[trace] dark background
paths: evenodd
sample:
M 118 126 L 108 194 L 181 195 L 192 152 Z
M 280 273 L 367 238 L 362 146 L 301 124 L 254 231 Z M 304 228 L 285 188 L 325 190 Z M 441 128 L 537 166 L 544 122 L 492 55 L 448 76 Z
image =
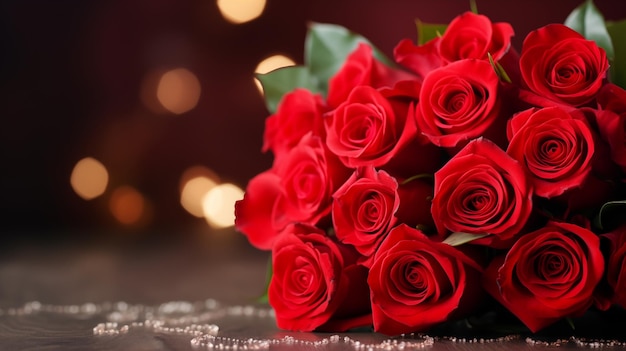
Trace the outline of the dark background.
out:
M 212 0 L 177 0 L 43 1 L 0 1 L 0 231 L 3 248 L 15 243 L 31 243 L 130 237 L 146 240 L 165 238 L 184 239 L 209 229 L 204 220 L 193 217 L 179 205 L 179 180 L 182 172 L 192 165 L 203 165 L 212 169 L 224 180 L 244 187 L 249 179 L 270 166 L 272 157 L 261 153 L 262 133 L 266 112 L 263 101 L 251 79 L 257 63 L 271 54 L 284 54 L 301 63 L 306 26 L 310 21 L 340 24 L 363 35 L 390 56 L 396 43 L 403 38 L 416 38 L 414 19 L 435 23 L 445 23 L 469 8 L 469 0 L 408 0 L 386 1 L 350 0 L 269 0 L 261 18 L 238 26 L 225 21 Z M 152 206 L 152 219 L 139 226 L 125 226 L 116 222 L 106 207 L 110 191 L 92 201 L 83 200 L 74 193 L 68 180 L 75 162 L 86 156 L 95 157 L 107 166 L 110 177 L 108 190 L 127 183 L 141 192 Z M 156 68 L 186 67 L 197 75 L 202 85 L 202 94 L 196 108 L 180 116 L 160 115 L 145 107 L 139 97 L 143 79 Z M 582 0 L 527 0 L 523 1 L 477 0 L 478 10 L 495 21 L 510 21 L 516 32 L 514 46 L 519 50 L 524 37 L 530 30 L 551 22 L 561 22 Z M 626 7 L 621 0 L 609 1 L 597 0 L 596 4 L 609 20 L 626 18 Z

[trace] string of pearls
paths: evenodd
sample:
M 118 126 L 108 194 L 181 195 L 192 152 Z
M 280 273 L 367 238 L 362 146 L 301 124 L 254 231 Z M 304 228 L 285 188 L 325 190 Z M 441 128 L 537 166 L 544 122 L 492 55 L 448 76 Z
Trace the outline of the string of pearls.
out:
M 157 307 L 138 305 L 117 304 L 115 309 L 109 312 L 107 316 L 108 322 L 98 324 L 93 330 L 95 335 L 114 335 L 126 333 L 131 329 L 138 328 L 149 329 L 155 332 L 171 334 L 187 335 L 195 337 L 216 337 L 220 329 L 216 324 L 208 323 L 228 316 L 237 317 L 241 316 L 261 318 L 274 317 L 273 309 L 248 305 L 223 306 L 213 299 L 209 299 L 202 302 L 191 303 L 182 301 L 175 301 L 162 304 Z M 144 322 L 137 321 L 144 317 Z
M 462 338 L 451 336 L 447 336 L 441 337 L 441 340 L 445 340 L 453 343 L 472 344 L 476 344 L 499 343 L 503 343 L 515 341 L 520 339 L 520 335 L 507 335 L 502 337 L 490 338 Z
M 439 341 L 468 344 L 503 343 L 521 341 L 519 334 L 493 338 L 461 338 L 452 336 L 436 337 L 415 333 L 405 334 L 379 342 L 364 342 L 349 336 L 332 335 L 315 341 L 303 340 L 290 336 L 270 339 L 256 338 L 236 338 L 219 335 L 219 326 L 213 322 L 226 317 L 275 318 L 274 312 L 270 307 L 247 305 L 222 305 L 212 298 L 199 302 L 174 301 L 152 306 L 119 302 L 90 303 L 66 305 L 43 304 L 37 301 L 29 302 L 18 308 L 0 309 L 0 316 L 22 316 L 40 313 L 49 313 L 73 316 L 79 318 L 105 316 L 107 321 L 96 325 L 93 329 L 94 336 L 108 336 L 125 334 L 134 329 L 141 329 L 159 333 L 191 336 L 190 344 L 195 348 L 211 350 L 266 350 L 275 345 L 286 346 L 324 348 L 334 344 L 344 344 L 356 351 L 403 351 L 420 350 L 433 345 Z M 626 342 L 616 340 L 592 339 L 573 337 L 551 341 L 537 340 L 529 337 L 524 340 L 528 346 L 558 347 L 570 345 L 586 348 L 626 347 Z
M 342 343 L 348 345 L 355 350 L 372 351 L 386 350 L 391 351 L 399 350 L 402 351 L 419 350 L 434 344 L 434 337 L 420 335 L 416 340 L 402 339 L 390 339 L 377 343 L 365 343 L 354 339 L 348 336 L 333 335 L 329 337 L 314 341 L 305 340 L 301 340 L 291 336 L 286 336 L 280 339 L 258 339 L 250 338 L 245 340 L 241 339 L 215 336 L 216 335 L 205 335 L 192 339 L 191 344 L 196 347 L 203 347 L 208 349 L 231 350 L 267 350 L 273 345 L 300 346 L 310 348 L 312 347 L 317 348 L 325 347 L 331 344 L 337 344 Z
M 626 342 L 616 341 L 618 340 L 592 339 L 588 339 L 575 337 L 571 337 L 566 339 L 559 339 L 555 341 L 545 341 L 537 340 L 530 338 L 531 337 L 526 338 L 526 343 L 530 345 L 536 346 L 553 347 L 559 347 L 569 345 L 567 344 L 578 346 L 576 347 L 591 348 L 623 347 L 626 346 Z

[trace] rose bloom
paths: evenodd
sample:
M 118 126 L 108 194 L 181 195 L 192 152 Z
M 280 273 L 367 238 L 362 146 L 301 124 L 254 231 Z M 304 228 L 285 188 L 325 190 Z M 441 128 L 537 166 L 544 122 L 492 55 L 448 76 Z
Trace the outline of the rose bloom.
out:
M 350 248 L 334 241 L 320 229 L 306 225 L 292 224 L 287 227 L 284 234 L 277 239 L 272 251 L 272 260 L 273 274 L 269 285 L 268 294 L 269 302 L 275 311 L 278 328 L 299 331 L 327 330 L 336 332 L 364 326 L 371 325 L 371 318 L 368 287 L 366 282 L 367 270 L 363 267 L 356 264 L 357 254 Z
M 417 229 L 402 224 L 392 230 L 382 243 L 376 254 L 368 276 L 368 281 L 371 292 L 372 314 L 375 331 L 390 335 L 396 335 L 404 333 L 424 331 L 437 324 L 463 317 L 477 308 L 482 297 L 481 285 L 476 283 L 480 278 L 481 266 L 468 256 L 450 245 L 433 241 Z
M 281 196 L 280 177 L 274 170 L 268 170 L 257 175 L 250 180 L 246 188 L 243 199 L 235 202 L 235 228 L 246 236 L 251 245 L 262 250 L 270 250 L 275 240 L 286 225 L 285 221 L 281 219 L 281 209 L 276 207 L 278 197 Z
M 440 38 L 438 37 L 429 41 L 422 45 L 417 46 L 409 39 L 404 39 L 399 42 L 394 49 L 394 60 L 407 69 L 416 74 L 418 79 L 421 81 L 432 71 L 444 65 L 442 58 L 439 54 L 438 49 Z
M 405 71 L 389 67 L 377 60 L 373 55 L 373 51 L 370 45 L 361 42 L 353 52 L 349 55 L 341 68 L 329 81 L 327 103 L 330 107 L 335 108 L 348 98 L 353 88 L 360 85 L 367 85 L 375 88 L 392 87 L 399 81 L 406 80 L 413 80 L 415 76 Z
M 570 223 L 549 222 L 546 226 L 519 238 L 506 255 L 494 258 L 485 272 L 483 282 L 486 290 L 497 300 L 520 319 L 531 331 L 535 332 L 565 317 L 576 317 L 582 315 L 593 303 L 594 290 L 602 278 L 604 267 L 604 259 L 600 250 L 600 238 L 589 230 Z
M 450 232 L 461 232 L 475 234 L 490 234 L 483 238 L 472 241 L 472 243 L 497 247 L 508 246 L 510 241 L 519 235 L 526 223 L 532 211 L 532 186 L 521 165 L 488 139 L 479 138 L 472 141 L 435 174 L 435 187 L 431 210 L 439 234 L 444 237 Z
M 397 62 L 414 72 L 423 79 L 431 71 L 446 64 L 463 59 L 474 59 L 487 60 L 490 53 L 494 61 L 501 61 L 507 53 L 513 54 L 512 62 L 516 62 L 517 55 L 511 49 L 511 39 L 514 34 L 512 26 L 508 23 L 492 23 L 488 17 L 470 12 L 466 12 L 456 17 L 450 22 L 442 36 L 434 38 L 423 45 L 416 46 L 408 38 L 401 41 L 394 50 L 394 57 Z M 507 63 L 505 69 L 508 73 L 517 70 Z
M 494 124 L 500 113 L 499 79 L 494 70 L 487 61 L 469 59 L 452 63 L 435 70 L 425 77 L 419 97 L 419 107 L 416 119 L 419 130 L 434 144 L 441 147 L 449 148 L 462 147 L 469 140 L 486 134 L 487 130 Z M 502 134 L 498 129 L 497 134 Z
M 580 188 L 587 178 L 592 169 L 592 161 L 595 150 L 595 143 L 591 129 L 583 113 L 578 110 L 567 111 L 559 107 L 548 107 L 546 108 L 532 108 L 518 113 L 509 121 L 507 132 L 510 142 L 507 152 L 511 157 L 515 159 L 527 170 L 534 187 L 535 194 L 540 197 L 549 198 L 561 195 L 571 189 Z
M 414 180 L 404 184 L 399 184 L 397 180 L 386 172 L 372 167 L 365 167 L 355 171 L 349 180 L 341 186 L 333 196 L 332 217 L 336 236 L 341 242 L 352 245 L 365 259 L 360 263 L 367 267 L 371 265 L 372 258 L 380 243 L 391 229 L 399 222 L 414 225 L 420 224 L 426 226 L 432 226 L 432 220 L 430 214 L 430 197 L 432 197 L 432 185 L 420 180 Z
M 614 162 L 621 167 L 622 170 L 626 171 L 626 90 L 614 84 L 606 84 L 599 93 L 597 99 L 598 103 L 602 109 L 600 113 L 596 114 L 596 121 L 602 138 L 607 141 L 610 147 L 611 157 Z
M 351 174 L 332 153 L 328 151 L 319 137 L 307 133 L 298 144 L 280 159 L 276 159 L 272 169 L 256 176 L 249 182 L 243 199 L 235 204 L 235 228 L 245 234 L 252 245 L 261 249 L 271 249 L 275 239 L 289 223 L 298 222 L 315 225 L 322 221 L 329 220 L 333 193 Z
M 432 172 L 439 166 L 440 158 L 438 150 L 425 142 L 418 133 L 415 124 L 410 118 L 415 109 L 411 102 L 406 102 L 404 96 L 398 97 L 394 96 L 397 92 L 391 89 L 380 91 L 369 86 L 359 86 L 354 88 L 347 100 L 333 111 L 325 116 L 325 123 L 327 135 L 326 142 L 329 149 L 338 156 L 347 167 L 352 168 L 367 166 L 383 168 L 389 163 L 411 168 L 411 174 Z
M 551 106 L 558 105 L 581 106 L 592 101 L 602 86 L 609 66 L 605 51 L 597 46 L 594 42 L 586 39 L 580 34 L 562 24 L 550 24 L 529 33 L 523 43 L 520 59 L 520 70 L 525 86 L 529 91 L 522 90 L 520 98 L 536 106 Z
M 608 244 L 606 280 L 610 288 L 609 301 L 626 309 L 626 225 L 622 225 L 609 233 L 601 235 L 602 240 Z
M 480 59 L 487 60 L 490 53 L 494 60 L 498 61 L 508 52 L 511 47 L 511 39 L 514 35 L 514 30 L 510 24 L 504 22 L 494 23 L 486 16 L 469 12 L 465 12 L 454 19 L 450 22 L 446 30 L 440 39 L 439 50 L 441 57 L 447 62 L 451 62 L 466 59 Z
M 322 118 L 324 110 L 322 97 L 305 89 L 299 88 L 285 94 L 278 105 L 277 111 L 266 119 L 265 123 L 263 151 L 271 150 L 275 157 L 280 157 L 298 144 L 301 138 L 305 135 L 312 132 L 316 136 L 324 137 L 324 128 Z

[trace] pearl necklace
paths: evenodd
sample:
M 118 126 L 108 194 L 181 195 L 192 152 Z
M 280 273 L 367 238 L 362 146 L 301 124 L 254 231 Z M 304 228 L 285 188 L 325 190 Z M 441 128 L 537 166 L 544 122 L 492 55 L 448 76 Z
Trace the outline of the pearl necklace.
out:
M 79 305 L 61 305 L 45 304 L 35 301 L 29 302 L 18 308 L 0 309 L 0 316 L 22 316 L 43 313 L 58 314 L 78 318 L 105 316 L 106 322 L 99 323 L 93 329 L 93 334 L 97 337 L 103 337 L 127 334 L 134 329 L 142 329 L 157 333 L 189 336 L 191 346 L 196 349 L 219 350 L 267 350 L 274 346 L 302 346 L 324 349 L 337 344 L 343 344 L 357 351 L 405 351 L 423 349 L 439 342 L 471 344 L 502 343 L 521 341 L 519 335 L 511 335 L 495 338 L 482 338 L 434 337 L 417 333 L 405 334 L 378 342 L 366 342 L 359 340 L 357 336 L 335 334 L 314 341 L 299 339 L 293 336 L 285 336 L 281 338 L 237 338 L 219 335 L 220 328 L 215 322 L 228 317 L 240 318 L 275 319 L 274 311 L 267 306 L 245 305 L 223 305 L 212 298 L 198 302 L 174 301 L 152 306 L 122 302 L 86 303 Z M 587 348 L 626 347 L 626 342 L 600 339 L 588 339 L 573 337 L 551 341 L 540 341 L 529 337 L 525 339 L 525 343 L 532 346 L 555 347 L 570 345 Z

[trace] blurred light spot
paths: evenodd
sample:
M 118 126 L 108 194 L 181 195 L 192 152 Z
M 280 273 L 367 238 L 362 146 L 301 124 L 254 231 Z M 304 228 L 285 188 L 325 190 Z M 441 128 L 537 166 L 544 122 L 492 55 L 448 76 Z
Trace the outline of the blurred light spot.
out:
M 254 73 L 259 73 L 264 74 L 279 68 L 289 66 L 295 65 L 295 62 L 290 58 L 286 56 L 282 55 L 275 55 L 268 57 L 261 61 L 257 66 Z
M 275 55 L 267 58 L 260 62 L 255 69 L 255 73 L 260 74 L 264 74 L 283 67 L 291 66 L 295 65 L 295 61 L 286 56 L 282 55 Z M 261 83 L 255 76 L 254 80 L 257 87 L 262 94 L 263 90 Z
M 193 178 L 186 182 L 181 192 L 181 196 L 180 201 L 182 206 L 191 214 L 201 218 L 204 216 L 202 204 L 203 198 L 211 189 L 217 185 L 214 181 L 201 175 L 200 177 Z
M 217 6 L 223 17 L 229 22 L 237 24 L 248 22 L 260 16 L 265 8 L 266 0 L 217 0 Z
M 196 165 L 188 168 L 184 171 L 180 178 L 179 189 L 181 193 L 186 183 L 190 180 L 194 178 L 203 177 L 207 178 L 211 180 L 216 184 L 220 183 L 220 179 L 218 175 L 212 170 L 204 166 L 200 165 Z
M 157 96 L 157 89 L 159 85 L 159 82 L 164 73 L 162 70 L 155 70 L 150 72 L 144 76 L 141 85 L 140 94 L 140 98 L 144 105 L 152 111 L 156 113 L 162 114 L 168 112 L 161 104 Z
M 156 94 L 159 102 L 165 109 L 175 114 L 181 114 L 187 112 L 195 107 L 199 101 L 201 90 L 200 82 L 194 74 L 185 68 L 178 68 L 166 72 L 161 76 L 158 82 Z
M 219 183 L 219 179 L 215 173 L 206 167 L 200 166 L 194 166 L 186 170 L 181 177 L 180 201 L 183 208 L 193 215 L 200 218 L 204 217 L 203 206 L 203 197 L 213 188 Z
M 146 202 L 142 194 L 132 187 L 128 186 L 121 186 L 112 193 L 109 203 L 109 207 L 111 212 L 116 219 L 123 224 L 127 224 L 128 225 L 138 223 L 144 216 L 146 208 Z
M 234 211 L 235 202 L 243 198 L 244 192 L 242 189 L 235 185 L 230 183 L 223 183 L 211 189 L 203 198 L 203 210 L 205 218 L 210 225 L 217 228 L 223 228 L 233 226 L 235 218 Z
M 86 157 L 77 162 L 72 171 L 70 178 L 70 183 L 74 191 L 83 199 L 88 200 L 95 198 L 101 195 L 105 192 L 108 183 L 109 175 L 104 165 L 97 160 L 91 157 Z

